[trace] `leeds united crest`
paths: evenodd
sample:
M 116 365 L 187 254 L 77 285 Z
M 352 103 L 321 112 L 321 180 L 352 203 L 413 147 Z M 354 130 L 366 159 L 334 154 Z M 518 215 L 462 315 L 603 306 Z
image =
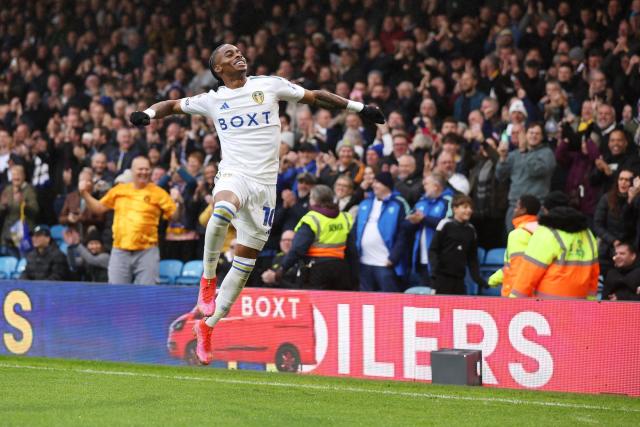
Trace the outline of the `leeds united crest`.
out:
M 262 104 L 264 101 L 264 93 L 261 91 L 254 91 L 252 95 L 252 99 L 258 104 Z

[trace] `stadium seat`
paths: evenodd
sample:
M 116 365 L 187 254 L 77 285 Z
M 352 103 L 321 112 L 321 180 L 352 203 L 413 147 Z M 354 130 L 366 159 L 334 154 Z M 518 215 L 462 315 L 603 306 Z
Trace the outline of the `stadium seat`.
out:
M 480 289 L 480 295 L 487 296 L 501 296 L 501 294 L 502 286 L 497 286 L 495 287 L 491 287 L 487 289 Z
M 479 293 L 478 289 L 479 289 L 478 285 L 476 283 L 471 277 L 468 266 L 465 269 L 465 273 L 464 282 L 466 289 L 466 294 L 469 295 L 478 295 Z
M 181 273 L 183 266 L 183 262 L 179 260 L 171 259 L 166 260 L 161 260 L 159 264 L 159 284 L 173 284 L 175 280 Z
M 66 228 L 65 226 L 60 224 L 57 224 L 50 227 L 51 235 L 52 239 L 53 239 L 57 242 L 63 241 L 63 234 Z
M 203 272 L 203 265 L 202 260 L 193 260 L 185 263 L 180 276 L 176 278 L 175 283 L 177 284 L 192 285 L 198 285 Z
M 11 279 L 15 279 L 19 278 L 20 275 L 25 269 L 27 261 L 26 258 L 21 258 L 18 262 L 15 268 L 15 271 L 11 273 Z
M 414 286 L 404 291 L 405 294 L 424 295 L 433 295 L 436 293 L 435 292 L 432 288 L 424 286 Z
M 498 265 L 502 266 L 504 263 L 504 255 L 507 248 L 495 248 L 489 250 L 486 254 L 483 264 L 488 265 Z
M 18 259 L 12 256 L 2 256 L 0 259 L 0 279 L 10 278 L 12 272 L 14 272 L 18 263 Z
M 504 261 L 505 248 L 495 248 L 489 250 L 486 254 L 484 261 L 480 266 L 480 272 L 482 276 L 487 280 L 494 272 L 503 267 Z
M 478 261 L 481 266 L 484 262 L 486 254 L 486 250 L 484 248 L 480 247 L 477 248 L 478 260 Z
M 63 242 L 58 245 L 60 250 L 63 254 L 67 255 L 68 244 L 64 242 Z

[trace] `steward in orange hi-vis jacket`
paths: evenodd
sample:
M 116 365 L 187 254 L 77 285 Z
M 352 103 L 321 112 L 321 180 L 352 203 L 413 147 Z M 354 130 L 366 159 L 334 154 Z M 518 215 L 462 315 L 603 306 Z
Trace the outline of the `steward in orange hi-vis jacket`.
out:
M 553 299 L 569 298 L 574 299 L 595 299 L 598 285 L 599 267 L 596 240 L 587 225 L 587 218 L 574 208 L 562 206 L 551 209 L 547 214 L 540 216 L 539 226 L 531 237 L 511 291 L 511 297 L 533 297 Z

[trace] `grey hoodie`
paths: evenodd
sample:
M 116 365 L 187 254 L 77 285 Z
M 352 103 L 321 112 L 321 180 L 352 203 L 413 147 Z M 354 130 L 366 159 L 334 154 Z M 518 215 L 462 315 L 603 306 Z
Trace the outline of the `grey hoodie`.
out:
M 506 161 L 498 163 L 496 170 L 496 175 L 499 180 L 504 182 L 509 178 L 511 182 L 508 197 L 510 204 L 513 206 L 522 194 L 530 194 L 540 199 L 544 198 L 549 191 L 552 177 L 556 164 L 555 156 L 552 150 L 544 144 L 540 145 L 525 152 L 514 150 L 510 152 Z

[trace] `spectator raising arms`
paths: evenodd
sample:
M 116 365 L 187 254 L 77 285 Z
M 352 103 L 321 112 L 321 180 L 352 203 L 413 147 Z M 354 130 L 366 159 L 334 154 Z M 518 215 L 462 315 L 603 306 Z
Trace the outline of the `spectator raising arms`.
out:
M 526 127 L 526 134 L 523 130 L 517 137 L 518 145 L 517 149 L 510 152 L 506 144 L 501 143 L 498 148 L 500 159 L 496 170 L 497 178 L 503 181 L 510 180 L 510 188 L 508 196 L 509 202 L 509 208 L 506 215 L 505 222 L 508 231 L 513 228 L 511 221 L 515 205 L 520 196 L 524 194 L 530 194 L 540 199 L 544 198 L 550 190 L 552 176 L 556 163 L 553 151 L 544 144 L 544 132 L 542 126 L 538 123 L 533 123 Z
M 159 272 L 158 225 L 161 218 L 168 220 L 173 219 L 177 211 L 175 203 L 164 190 L 150 182 L 150 163 L 146 157 L 138 157 L 132 160 L 133 182 L 125 184 L 120 184 L 109 190 L 105 196 L 98 201 L 91 194 L 91 184 L 86 181 L 80 183 L 78 189 L 89 209 L 98 214 L 103 214 L 110 210 L 115 210 L 113 228 L 114 242 L 109 264 L 109 283 L 122 284 L 130 283 L 145 284 L 157 284 Z

